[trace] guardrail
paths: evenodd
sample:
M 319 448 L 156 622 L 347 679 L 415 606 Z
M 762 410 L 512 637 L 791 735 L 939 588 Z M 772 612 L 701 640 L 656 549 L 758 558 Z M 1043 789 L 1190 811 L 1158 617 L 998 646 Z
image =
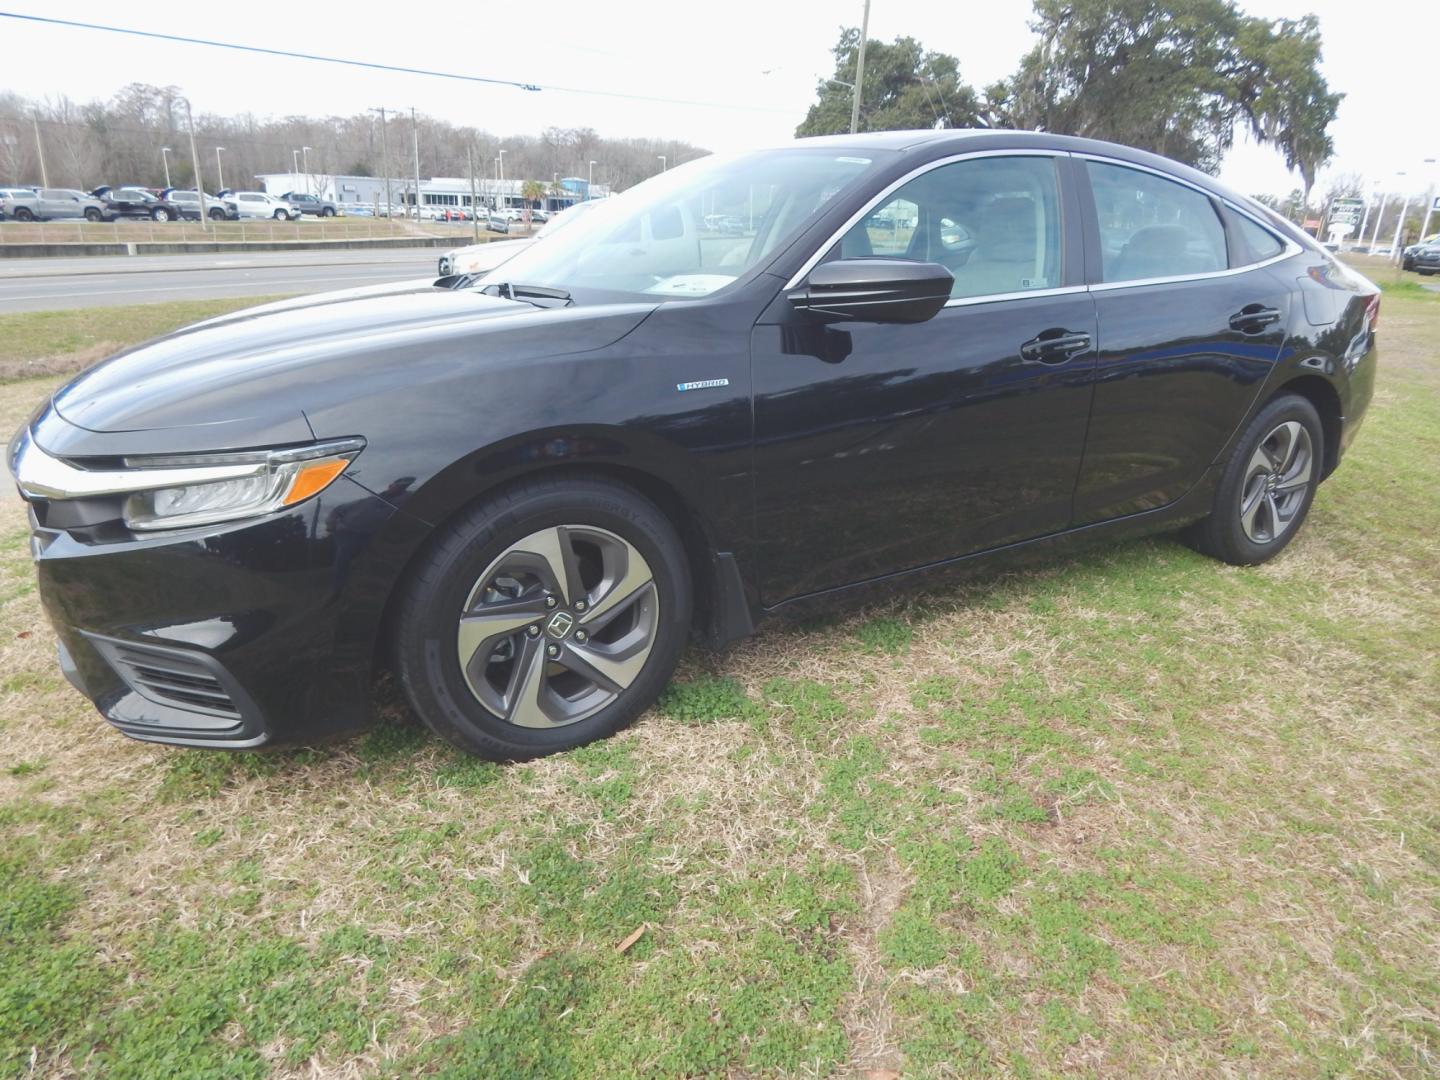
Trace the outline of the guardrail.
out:
M 109 223 L 0 221 L 0 246 L 11 244 L 52 245 L 69 244 L 299 242 L 422 237 L 449 237 L 462 244 L 472 235 L 471 222 L 408 222 L 382 219 L 337 217 L 331 218 L 308 218 L 295 221 L 261 220 L 214 222 L 207 225 L 195 222 L 118 221 Z M 482 238 L 490 235 L 482 229 Z

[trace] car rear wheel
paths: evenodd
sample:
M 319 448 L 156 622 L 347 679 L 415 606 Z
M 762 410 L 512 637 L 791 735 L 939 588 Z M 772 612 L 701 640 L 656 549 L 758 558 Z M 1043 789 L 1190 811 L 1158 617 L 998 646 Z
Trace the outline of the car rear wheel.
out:
M 1324 469 L 1322 425 L 1313 404 L 1298 395 L 1286 394 L 1267 404 L 1249 425 L 1224 470 L 1210 515 L 1189 528 L 1184 538 L 1199 551 L 1234 565 L 1255 565 L 1274 557 L 1290 543 L 1303 525 Z
M 102 213 L 97 209 L 92 207 L 85 210 L 84 215 L 85 220 L 89 222 L 100 222 L 102 219 Z
M 20 207 L 14 211 L 15 220 L 23 222 L 29 222 L 34 220 L 34 215 L 28 208 Z
M 321 211 L 321 216 L 328 217 L 332 217 L 336 216 L 336 210 L 332 207 L 324 207 Z
M 208 211 L 208 215 L 211 220 L 222 221 L 226 219 L 226 214 L 224 210 L 219 208 L 213 208 Z
M 396 643 L 400 680 L 413 707 L 432 730 L 461 749 L 493 759 L 521 760 L 581 745 L 621 730 L 653 702 L 671 675 L 688 636 L 692 599 L 688 561 L 674 526 L 655 505 L 628 487 L 601 478 L 529 482 L 485 501 L 465 513 L 436 539 L 411 574 L 401 604 Z

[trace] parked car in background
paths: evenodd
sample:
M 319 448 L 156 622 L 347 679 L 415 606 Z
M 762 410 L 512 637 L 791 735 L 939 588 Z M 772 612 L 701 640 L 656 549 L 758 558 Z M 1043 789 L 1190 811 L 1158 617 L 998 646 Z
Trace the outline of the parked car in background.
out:
M 438 268 L 440 277 L 452 275 L 472 275 L 485 273 L 497 267 L 532 244 L 550 236 L 580 219 L 589 208 L 600 203 L 582 203 L 562 212 L 557 212 L 533 237 L 469 245 L 446 252 L 439 259 Z
M 355 217 L 375 217 L 375 210 L 370 206 L 363 204 L 356 203 L 354 204 L 342 204 L 340 208 L 344 216 Z
M 101 202 L 103 209 L 102 213 L 105 220 L 147 218 L 157 221 L 179 220 L 181 216 L 181 207 L 175 203 L 159 198 L 143 188 L 124 188 L 100 187 L 91 194 Z
M 334 217 L 337 213 L 337 203 L 311 194 L 288 192 L 282 194 L 280 198 L 294 205 L 301 213 L 319 217 Z
M 162 191 L 162 197 L 179 207 L 182 220 L 201 220 L 200 196 L 196 191 L 170 188 Z M 222 198 L 206 194 L 204 199 L 206 216 L 212 220 L 234 220 L 238 215 L 231 211 Z
M 1402 262 L 1402 267 L 1424 276 L 1429 276 L 1440 273 L 1440 236 L 1431 238 L 1428 242 L 1423 242 L 1406 249 Z
M 508 234 L 510 230 L 510 219 L 501 212 L 497 211 L 490 211 L 487 216 L 486 223 L 486 228 L 490 231 Z
M 1419 241 L 1404 248 L 1402 252 L 1402 269 L 1412 271 L 1417 270 L 1415 257 L 1422 249 L 1440 245 L 1440 232 L 1423 238 Z
M 94 222 L 102 221 L 106 215 L 103 202 L 79 190 L 53 188 L 31 189 L 9 188 L 0 193 L 0 217 L 10 217 L 18 221 L 88 220 Z
M 281 220 L 299 219 L 301 211 L 293 204 L 286 200 L 261 192 L 247 191 L 231 192 L 225 201 L 228 209 L 233 211 L 238 218 L 267 218 Z

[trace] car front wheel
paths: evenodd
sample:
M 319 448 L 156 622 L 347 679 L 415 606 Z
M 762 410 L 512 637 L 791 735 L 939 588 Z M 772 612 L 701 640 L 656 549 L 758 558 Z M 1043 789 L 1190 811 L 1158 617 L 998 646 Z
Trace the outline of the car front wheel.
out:
M 85 221 L 94 223 L 102 221 L 102 214 L 97 208 L 87 208 L 84 212 Z
M 626 486 L 598 478 L 529 482 L 485 501 L 468 511 L 436 538 L 411 574 L 401 605 L 396 644 L 400 680 L 413 707 L 434 732 L 466 751 L 502 761 L 526 759 L 581 745 L 621 730 L 653 702 L 668 681 L 686 641 L 691 619 L 691 579 L 684 549 L 672 523 L 654 504 Z
M 1255 565 L 1274 557 L 1292 541 L 1304 522 L 1324 470 L 1323 428 L 1314 406 L 1305 398 L 1288 393 L 1267 404 L 1249 425 L 1224 470 L 1210 515 L 1190 528 L 1184 538 L 1198 550 L 1233 565 Z
M 336 216 L 336 212 L 335 208 L 329 207 L 324 207 L 321 212 L 321 216 L 328 217 L 332 217 Z
M 20 207 L 15 210 L 14 215 L 16 220 L 20 222 L 29 222 L 34 220 L 34 215 L 28 208 Z
M 289 216 L 285 210 L 281 209 L 277 209 L 274 213 L 274 218 L 281 221 L 288 220 Z
M 160 222 L 167 222 L 172 219 L 169 211 L 163 208 L 157 208 L 153 210 L 151 215 L 154 220 Z

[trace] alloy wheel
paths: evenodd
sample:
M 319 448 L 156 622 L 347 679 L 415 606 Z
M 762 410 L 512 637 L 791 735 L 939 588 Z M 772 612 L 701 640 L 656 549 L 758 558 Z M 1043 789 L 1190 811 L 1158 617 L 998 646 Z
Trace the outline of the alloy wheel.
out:
M 1293 420 L 1281 423 L 1262 439 L 1250 459 L 1240 491 L 1240 518 L 1242 529 L 1249 540 L 1257 544 L 1269 544 L 1284 535 L 1294 523 L 1304 505 L 1314 468 L 1314 454 L 1310 433 L 1303 424 Z
M 635 546 L 612 532 L 591 526 L 561 525 L 532 533 L 508 547 L 482 573 L 465 600 L 457 632 L 457 655 L 466 683 L 483 706 L 512 725 L 530 728 L 552 728 L 576 723 L 607 707 L 636 680 L 651 653 L 659 624 L 658 592 L 650 566 Z

